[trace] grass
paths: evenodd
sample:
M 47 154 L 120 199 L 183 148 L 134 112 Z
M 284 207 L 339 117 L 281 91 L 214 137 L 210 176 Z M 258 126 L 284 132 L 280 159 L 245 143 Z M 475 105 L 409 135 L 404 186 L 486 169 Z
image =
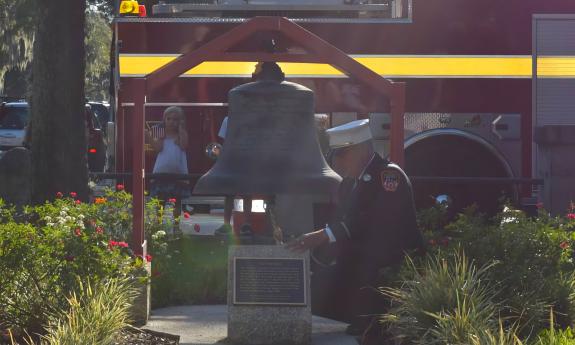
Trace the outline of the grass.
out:
M 118 332 L 129 324 L 129 310 L 137 292 L 127 280 L 112 279 L 106 282 L 95 284 L 82 284 L 80 295 L 72 294 L 68 299 L 69 309 L 61 311 L 54 315 L 46 328 L 47 334 L 43 336 L 42 344 L 51 345 L 109 345 L 113 344 Z
M 152 265 L 153 274 L 152 285 L 152 308 L 156 308 L 171 305 L 194 304 L 214 304 L 225 303 L 227 291 L 227 259 L 228 241 L 213 237 L 184 237 L 169 243 L 168 253 L 172 256 L 164 266 L 166 271 L 162 272 L 154 271 L 154 261 Z
M 382 293 L 391 299 L 392 307 L 387 314 L 381 316 L 381 321 L 388 327 L 389 331 L 397 340 L 415 344 L 469 344 L 473 335 L 479 336 L 484 329 L 495 329 L 495 318 L 497 306 L 493 301 L 494 291 L 486 282 L 486 272 L 491 266 L 476 268 L 463 253 L 453 253 L 450 257 L 444 258 L 438 256 L 426 258 L 420 268 L 410 259 L 401 288 L 381 288 Z

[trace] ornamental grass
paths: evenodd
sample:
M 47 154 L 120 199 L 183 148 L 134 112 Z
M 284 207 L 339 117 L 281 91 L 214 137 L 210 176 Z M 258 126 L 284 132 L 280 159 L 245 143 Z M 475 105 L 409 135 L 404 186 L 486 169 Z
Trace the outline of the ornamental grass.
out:
M 475 268 L 463 252 L 454 252 L 446 257 L 428 256 L 420 268 L 414 261 L 409 259 L 402 276 L 402 285 L 397 288 L 381 288 L 382 293 L 390 299 L 392 307 L 381 319 L 393 337 L 399 342 L 409 344 L 469 344 L 473 336 L 478 336 L 482 330 L 495 328 L 494 320 L 497 310 L 497 306 L 493 299 L 495 292 L 488 284 L 486 272 L 491 266 Z
M 114 344 L 119 331 L 129 325 L 129 310 L 136 295 L 136 290 L 128 279 L 111 279 L 104 282 L 82 284 L 78 294 L 74 293 L 67 299 L 68 307 L 53 314 L 45 329 L 47 333 L 42 338 L 42 344 L 49 345 L 109 345 Z

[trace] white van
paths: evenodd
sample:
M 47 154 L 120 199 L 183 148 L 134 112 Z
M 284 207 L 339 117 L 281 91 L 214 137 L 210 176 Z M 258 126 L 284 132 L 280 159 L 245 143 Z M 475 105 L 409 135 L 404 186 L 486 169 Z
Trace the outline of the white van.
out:
M 26 102 L 11 102 L 9 103 L 2 103 L 0 106 L 0 150 L 5 151 L 15 147 L 24 146 L 25 134 L 29 119 L 29 108 Z

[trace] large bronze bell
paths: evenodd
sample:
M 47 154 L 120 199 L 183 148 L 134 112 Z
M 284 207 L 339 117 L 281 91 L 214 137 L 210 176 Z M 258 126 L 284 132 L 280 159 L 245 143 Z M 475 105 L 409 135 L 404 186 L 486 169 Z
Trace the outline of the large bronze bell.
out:
M 229 116 L 226 137 L 221 154 L 213 167 L 199 179 L 194 189 L 194 194 L 222 195 L 247 195 L 268 196 L 280 194 L 335 194 L 341 179 L 327 164 L 320 150 L 314 122 L 314 92 L 299 84 L 283 81 L 283 74 L 276 63 L 264 63 L 257 81 L 239 86 L 229 91 Z

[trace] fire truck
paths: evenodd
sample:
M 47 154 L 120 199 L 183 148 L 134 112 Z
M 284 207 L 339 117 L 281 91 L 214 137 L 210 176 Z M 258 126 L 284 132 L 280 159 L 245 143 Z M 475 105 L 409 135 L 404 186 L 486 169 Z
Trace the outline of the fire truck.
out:
M 248 82 L 257 61 L 278 61 L 288 80 L 304 85 L 315 92 L 317 114 L 328 114 L 330 127 L 360 118 L 369 118 L 376 150 L 402 165 L 411 178 L 418 207 L 431 206 L 438 195 L 448 195 L 458 210 L 475 202 L 484 212 L 495 212 L 502 197 L 523 206 L 540 201 L 556 212 L 561 212 L 575 196 L 574 163 L 569 149 L 575 143 L 575 2 L 561 0 L 190 0 L 186 1 L 162 1 L 151 8 L 139 8 L 140 16 L 117 16 L 114 21 L 114 52 L 115 166 L 118 173 L 133 172 L 137 186 L 151 173 L 155 155 L 150 149 L 138 154 L 143 145 L 142 128 L 151 128 L 161 120 L 163 109 L 176 104 L 184 109 L 189 139 L 188 162 L 192 184 L 214 164 L 205 154 L 206 145 L 222 140 L 217 135 L 220 124 L 227 114 L 227 93 L 233 87 Z

